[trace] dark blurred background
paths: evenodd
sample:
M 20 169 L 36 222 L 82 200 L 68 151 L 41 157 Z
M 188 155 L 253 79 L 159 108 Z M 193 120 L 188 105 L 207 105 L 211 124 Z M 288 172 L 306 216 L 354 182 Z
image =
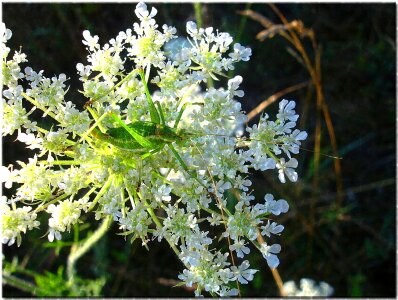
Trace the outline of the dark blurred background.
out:
M 278 219 L 286 228 L 281 237 L 274 240 L 282 245 L 278 270 L 283 281 L 311 278 L 317 281 L 326 281 L 335 288 L 334 297 L 396 297 L 396 291 L 396 166 L 396 134 L 395 127 L 396 103 L 396 4 L 276 4 L 279 11 L 288 21 L 301 20 L 306 28 L 312 29 L 319 47 L 315 51 L 310 39 L 303 37 L 302 44 L 311 61 L 315 61 L 316 53 L 320 54 L 318 84 L 323 94 L 322 106 L 327 108 L 331 122 L 327 123 L 324 111 L 319 110 L 318 96 L 305 65 L 297 58 L 297 49 L 279 34 L 260 42 L 255 36 L 265 28 L 251 18 L 243 16 L 237 12 L 249 8 L 276 24 L 281 24 L 281 20 L 272 8 L 265 3 L 247 4 L 206 3 L 199 6 L 204 26 L 211 26 L 236 37 L 235 41 L 252 48 L 253 55 L 249 62 L 239 64 L 232 75 L 241 75 L 245 79 L 241 87 L 245 92 L 242 105 L 248 113 L 263 101 L 276 94 L 277 101 L 267 107 L 266 112 L 273 116 L 282 98 L 296 100 L 301 119 L 299 128 L 308 131 L 309 137 L 302 147 L 313 150 L 318 138 L 321 154 L 334 155 L 329 125 L 332 124 L 339 156 L 343 157 L 338 166 L 333 158 L 321 155 L 317 164 L 314 159 L 317 155 L 309 151 L 302 151 L 299 156 L 299 183 L 280 184 L 274 173 L 254 173 L 253 178 L 256 198 L 260 199 L 269 191 L 277 197 L 287 199 L 292 208 L 286 216 Z M 3 21 L 14 33 L 8 45 L 13 50 L 21 49 L 27 54 L 30 66 L 36 71 L 43 70 L 47 77 L 64 72 L 69 77 L 70 90 L 66 97 L 80 106 L 86 101 L 76 91 L 81 88 L 75 67 L 78 62 L 86 62 L 86 52 L 81 42 L 83 29 L 89 29 L 93 35 L 98 35 L 102 44 L 137 21 L 134 14 L 135 4 L 61 4 L 3 3 Z M 90 253 L 79 260 L 77 268 L 79 277 L 86 279 L 104 278 L 106 282 L 99 295 L 116 297 L 151 296 L 192 296 L 192 292 L 182 287 L 173 287 L 183 267 L 165 243 L 151 242 L 149 252 L 137 241 L 131 244 L 115 234 L 119 231 L 114 225 L 111 232 L 97 244 Z M 16 276 L 52 288 L 55 296 L 69 296 L 68 290 L 62 291 L 62 269 L 68 254 L 68 247 L 55 248 L 47 244 L 44 225 L 41 230 L 30 232 L 24 238 L 21 246 L 2 247 L 7 262 L 17 257 L 19 267 L 36 273 L 30 277 L 22 271 Z M 241 286 L 243 295 L 250 297 L 278 296 L 278 289 L 264 259 L 253 249 L 250 256 L 251 266 L 260 269 L 250 286 Z M 185 35 L 185 22 L 195 19 L 194 6 L 189 3 L 180 4 L 150 3 L 158 9 L 157 23 L 176 26 L 179 35 Z M 3 139 L 3 165 L 26 159 L 33 154 L 14 141 L 13 136 Z M 27 292 L 5 285 L 3 289 L 3 297 L 30 296 Z M 305 83 L 280 97 L 276 93 L 301 83 Z M 72 240 L 72 233 L 64 240 Z M 98 225 L 91 222 L 92 229 Z

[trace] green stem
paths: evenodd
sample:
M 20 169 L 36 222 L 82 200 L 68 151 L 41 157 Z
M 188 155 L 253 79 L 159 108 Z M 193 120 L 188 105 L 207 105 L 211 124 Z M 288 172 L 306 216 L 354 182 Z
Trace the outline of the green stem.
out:
M 38 287 L 34 285 L 27 281 L 18 278 L 14 276 L 10 275 L 3 274 L 2 278 L 3 280 L 3 284 L 8 285 L 9 285 L 25 292 L 31 293 L 33 296 L 37 296 Z
M 37 213 L 44 210 L 50 205 L 55 203 L 68 197 L 69 196 L 71 195 L 69 194 L 64 194 L 60 196 L 59 196 L 45 204 L 43 204 L 43 205 L 36 208 L 34 212 Z
M 162 227 L 162 225 L 158 218 L 154 212 L 152 207 L 145 201 L 145 204 L 147 208 L 147 210 L 151 217 L 155 223 L 158 229 L 161 229 Z M 179 252 L 175 245 L 172 243 L 165 237 L 170 246 L 177 256 L 178 258 L 179 256 Z
M 280 162 L 279 158 L 274 155 L 269 149 L 266 149 L 266 153 L 271 157 L 278 163 Z
M 45 112 L 51 117 L 59 123 L 61 124 L 61 123 L 57 118 L 55 114 L 47 110 L 40 106 L 40 104 L 34 99 L 25 93 L 23 91 L 21 94 L 22 96 L 36 107 Z M 36 126 L 37 130 L 43 133 L 48 133 L 48 131 L 38 126 Z M 74 142 L 68 139 L 66 139 L 66 143 L 67 142 L 70 144 L 74 144 Z
M 135 190 L 132 191 L 135 193 L 132 193 L 128 187 L 128 184 L 125 182 L 124 182 L 126 190 L 128 194 L 132 208 L 134 209 L 135 208 L 137 204 L 136 202 L 136 198 L 134 198 L 134 195 L 137 196 Z
M 47 203 L 40 206 L 35 209 L 34 212 L 37 213 L 46 209 L 48 206 L 66 198 L 71 195 L 69 194 L 64 194 L 52 200 Z M 82 197 L 80 198 L 90 197 L 88 196 L 96 190 L 96 187 L 94 187 L 89 191 Z
M 36 125 L 36 129 L 40 132 L 45 134 L 48 133 L 48 130 L 47 130 Z
M 112 222 L 113 218 L 112 216 L 107 216 L 102 223 L 98 229 L 85 240 L 76 248 L 72 247 L 71 252 L 68 258 L 67 265 L 67 271 L 68 283 L 73 286 L 74 281 L 74 277 L 76 272 L 75 265 L 78 259 L 90 250 L 93 245 L 108 231 Z
M 195 20 L 196 18 L 198 28 L 202 28 L 202 23 L 203 25 L 202 19 L 201 8 L 201 4 L 200 2 L 196 2 L 192 5 L 194 5 L 195 16 Z
M 113 180 L 113 176 L 109 176 L 109 177 L 106 182 L 97 195 L 94 199 L 92 203 L 92 204 L 88 210 L 89 211 L 91 211 L 97 203 L 99 200 L 106 192 L 110 186 Z
M 207 84 L 208 88 L 210 88 L 214 87 L 214 82 L 212 77 L 210 75 L 207 79 Z
M 163 176 L 154 171 L 151 171 L 151 174 L 156 177 L 162 180 L 164 183 L 172 185 L 170 184 L 172 184 L 174 183 L 168 180 Z
M 123 218 L 125 218 L 126 214 L 126 209 L 125 202 L 126 202 L 125 198 L 124 189 L 120 189 L 120 197 L 122 201 L 121 200 L 122 204 L 122 210 L 121 208 Z
M 241 37 L 243 33 L 248 17 L 244 15 L 242 15 L 238 31 L 234 40 L 236 42 L 241 42 Z M 244 10 L 249 10 L 252 4 L 253 3 L 246 3 Z
M 50 165 L 80 165 L 81 163 L 81 162 L 73 160 L 58 160 L 51 162 L 49 162 L 45 160 L 41 160 L 40 163 Z
M 236 36 L 235 34 L 234 42 L 237 43 L 237 42 L 241 43 L 241 37 L 243 33 L 245 26 L 247 22 L 248 17 L 242 14 L 238 30 Z M 252 4 L 253 3 L 246 3 L 244 10 L 249 10 Z M 232 78 L 233 76 L 234 70 L 229 70 L 228 75 L 228 76 Z
M 40 105 L 37 101 L 25 93 L 23 91 L 21 94 L 24 98 L 30 102 L 35 106 L 44 112 L 46 112 L 46 110 L 42 107 Z M 47 114 L 54 119 L 60 123 L 56 117 L 56 115 L 52 112 L 47 111 Z
M 222 214 L 215 211 L 209 208 L 204 207 L 203 205 L 199 204 L 200 208 L 204 210 L 205 212 L 206 210 L 209 214 L 213 214 L 217 215 L 222 216 Z

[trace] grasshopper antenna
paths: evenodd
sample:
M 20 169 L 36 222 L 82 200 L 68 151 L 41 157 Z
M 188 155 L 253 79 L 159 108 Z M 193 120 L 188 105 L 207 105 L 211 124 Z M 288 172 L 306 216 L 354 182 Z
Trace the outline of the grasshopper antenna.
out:
M 238 140 L 249 141 L 254 141 L 263 142 L 264 144 L 281 145 L 281 146 L 284 144 L 272 143 L 267 143 L 260 140 L 255 139 L 251 139 L 244 137 L 237 137 L 219 134 L 209 133 L 202 133 L 204 134 L 199 134 L 196 136 L 215 136 L 227 138 L 233 138 Z M 343 158 L 344 157 L 335 156 L 323 153 L 299 146 L 298 146 L 301 150 L 314 153 L 318 153 L 322 156 L 338 160 L 342 160 Z

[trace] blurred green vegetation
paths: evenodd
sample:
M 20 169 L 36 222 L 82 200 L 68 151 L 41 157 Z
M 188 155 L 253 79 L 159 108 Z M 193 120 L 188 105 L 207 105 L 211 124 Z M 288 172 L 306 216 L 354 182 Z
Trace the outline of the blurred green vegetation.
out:
M 322 90 L 332 119 L 342 166 L 342 203 L 337 202 L 335 169 L 331 158 L 320 156 L 319 179 L 314 186 L 314 153 L 302 151 L 298 158 L 300 179 L 297 184 L 280 184 L 274 173 L 253 173 L 253 179 L 256 199 L 261 200 L 265 192 L 271 192 L 278 198 L 287 199 L 291 207 L 290 212 L 279 220 L 285 227 L 284 233 L 277 240 L 282 246 L 278 271 L 284 281 L 295 280 L 305 277 L 327 282 L 333 286 L 337 297 L 396 297 L 396 249 L 395 230 L 396 226 L 395 171 L 396 160 L 395 143 L 396 89 L 396 4 L 359 4 L 277 4 L 279 9 L 289 21 L 301 20 L 307 28 L 312 29 L 321 48 Z M 37 286 L 36 296 L 63 296 L 110 296 L 117 297 L 160 296 L 164 297 L 191 296 L 193 292 L 183 287 L 175 287 L 177 275 L 183 267 L 165 243 L 151 242 L 149 252 L 137 241 L 131 244 L 118 234 L 114 225 L 107 236 L 99 241 L 90 253 L 78 261 L 79 284 L 86 287 L 79 294 L 68 288 L 63 270 L 69 249 L 68 242 L 73 241 L 73 233 L 65 235 L 64 244 L 48 245 L 44 230 L 30 232 L 24 239 L 21 247 L 2 247 L 6 262 L 3 273 Z M 71 87 L 67 97 L 81 106 L 85 101 L 77 91 L 80 87 L 75 67 L 78 62 L 85 62 L 86 53 L 81 42 L 83 29 L 88 29 L 104 43 L 135 22 L 134 4 L 61 4 L 3 3 L 3 20 L 14 34 L 9 44 L 14 51 L 20 48 L 28 55 L 29 65 L 36 70 L 44 70 L 47 76 L 66 72 Z M 234 72 L 244 77 L 242 88 L 245 92 L 242 106 L 248 113 L 264 100 L 281 90 L 299 83 L 309 81 L 308 73 L 291 53 L 295 50 L 279 35 L 261 42 L 255 38 L 257 33 L 264 29 L 260 24 L 236 12 L 250 8 L 276 23 L 281 22 L 268 4 L 206 4 L 200 5 L 203 26 L 211 26 L 239 37 L 237 41 L 252 48 L 253 55 L 249 63 L 241 63 Z M 283 96 L 297 101 L 297 109 L 302 120 L 300 127 L 310 134 L 303 148 L 313 149 L 317 119 L 314 89 L 311 85 Z M 251 265 L 260 269 L 252 283 L 242 287 L 242 294 L 248 297 L 276 296 L 279 292 L 264 259 L 254 250 L 250 257 Z M 158 10 L 157 22 L 175 26 L 180 34 L 184 34 L 186 21 L 196 19 L 193 4 L 161 4 L 155 5 Z M 3 164 L 7 165 L 17 159 L 24 160 L 33 154 L 14 141 L 14 136 L 3 138 Z M 321 153 L 333 154 L 325 122 L 321 119 Z M 3 296 L 8 297 L 30 296 L 31 294 L 3 281 Z M 89 228 L 80 228 L 83 236 L 98 227 L 98 223 L 91 221 Z M 310 57 L 314 55 L 309 39 L 302 40 Z M 271 116 L 277 109 L 277 102 L 265 109 Z

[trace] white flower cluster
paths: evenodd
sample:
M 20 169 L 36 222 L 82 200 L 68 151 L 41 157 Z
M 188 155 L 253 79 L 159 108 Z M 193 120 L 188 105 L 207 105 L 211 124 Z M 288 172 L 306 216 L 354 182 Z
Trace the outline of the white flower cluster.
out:
M 31 230 L 32 229 L 37 227 L 41 224 L 36 220 L 37 214 L 31 211 L 33 207 L 25 206 L 19 208 L 15 208 L 15 204 L 10 206 L 5 197 L 0 197 L 0 212 L 2 233 L 1 236 L 3 244 L 13 245 L 17 240 L 18 247 L 21 243 L 22 238 L 21 236 L 21 232 L 26 233 L 27 229 Z
M 29 67 L 22 68 L 21 64 L 27 62 L 25 54 L 16 52 L 12 58 L 7 57 L 10 51 L 5 45 L 12 33 L 2 26 L 3 71 L 3 112 L 2 135 L 17 133 L 17 139 L 38 152 L 28 163 L 18 162 L 20 169 L 1 167 L 4 175 L 0 178 L 7 188 L 17 184 L 17 193 L 2 207 L 3 223 L 3 242 L 10 244 L 21 238 L 20 233 L 40 225 L 35 220 L 38 213 L 48 213 L 48 240 L 61 239 L 63 233 L 80 221 L 82 215 L 93 211 L 97 220 L 111 216 L 125 236 L 140 238 L 145 246 L 152 240 L 166 240 L 186 267 L 178 277 L 188 286 L 196 286 L 196 296 L 208 291 L 211 295 L 236 296 L 239 290 L 231 288 L 233 280 L 245 285 L 252 280 L 257 270 L 251 268 L 246 256 L 254 247 L 260 251 L 272 269 L 278 266 L 281 246 L 270 242 L 272 235 L 278 235 L 285 229 L 272 218 L 287 212 L 289 207 L 286 199 L 275 200 L 272 194 L 266 194 L 263 201 L 257 201 L 250 190 L 252 183 L 248 178 L 250 170 L 278 169 L 280 182 L 297 180 L 297 160 L 291 156 L 299 152 L 300 143 L 308 134 L 295 128 L 298 116 L 294 110 L 296 102 L 281 100 L 276 121 L 270 121 L 265 113 L 256 126 L 246 128 L 251 139 L 237 138 L 232 135 L 247 119 L 236 97 L 243 97 L 244 93 L 239 87 L 244 79 L 238 75 L 228 80 L 224 87 L 211 87 L 204 91 L 199 87 L 204 83 L 219 79 L 239 61 L 249 61 L 251 50 L 235 43 L 230 35 L 210 28 L 198 28 L 194 22 L 187 22 L 187 39 L 177 38 L 175 28 L 165 25 L 160 30 L 154 18 L 157 12 L 140 2 L 134 11 L 140 21 L 101 47 L 98 36 L 83 31 L 83 43 L 89 53 L 86 63 L 78 63 L 76 67 L 87 102 L 84 109 L 80 111 L 71 101 L 65 101 L 67 76 L 63 74 L 49 78 Z M 52 118 L 56 125 L 45 129 L 28 118 L 34 109 L 42 110 L 44 117 Z M 219 249 L 217 237 L 212 226 L 224 231 L 222 236 L 229 246 L 227 251 Z M 142 137 L 149 138 L 154 145 L 147 147 L 142 145 Z M 33 110 L 25 111 L 25 100 L 33 104 Z M 134 128 L 136 137 L 124 128 Z M 16 207 L 29 201 L 31 206 Z M 289 160 L 279 157 L 283 152 Z M 173 55 L 169 54 L 172 41 Z M 135 69 L 128 70 L 132 63 Z
M 286 296 L 293 297 L 329 297 L 333 294 L 334 290 L 332 286 L 325 282 L 320 282 L 318 286 L 315 281 L 311 279 L 303 278 L 300 281 L 300 287 L 297 287 L 294 281 L 288 281 L 283 284 L 283 289 Z
M 61 240 L 61 232 L 70 231 L 72 225 L 76 224 L 79 220 L 81 214 L 81 210 L 87 211 L 88 205 L 88 199 L 82 199 L 73 201 L 72 199 L 68 199 L 70 200 L 60 201 L 58 205 L 50 204 L 46 211 L 51 214 L 51 218 L 49 220 L 49 233 L 48 238 L 51 243 L 54 239 L 54 236 L 57 240 Z
M 276 121 L 268 121 L 269 116 L 265 114 L 260 118 L 260 122 L 247 129 L 250 134 L 250 147 L 253 151 L 254 162 L 252 166 L 256 169 L 264 171 L 264 170 L 277 168 L 279 173 L 279 178 L 282 183 L 286 182 L 285 175 L 291 182 L 296 182 L 298 178 L 298 174 L 294 170 L 298 165 L 298 161 L 290 155 L 299 153 L 301 141 L 307 139 L 307 132 L 296 129 L 292 130 L 296 125 L 296 122 L 299 116 L 295 112 L 295 102 L 283 99 L 279 104 L 279 111 Z M 283 153 L 290 159 L 286 162 L 285 158 L 276 158 Z

